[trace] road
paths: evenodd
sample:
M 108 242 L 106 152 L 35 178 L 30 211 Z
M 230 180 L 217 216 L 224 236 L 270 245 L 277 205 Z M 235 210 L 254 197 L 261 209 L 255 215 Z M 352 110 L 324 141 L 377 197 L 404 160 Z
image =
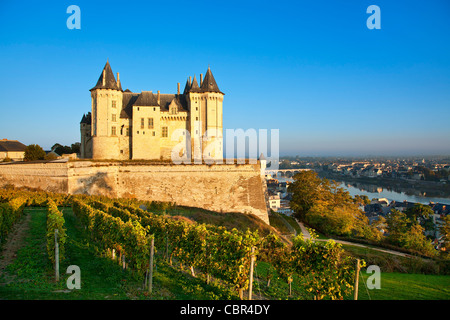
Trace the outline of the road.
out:
M 412 255 L 397 251 L 381 248 L 358 243 L 351 242 L 342 240 L 332 239 L 315 239 L 318 241 L 325 241 L 332 240 L 338 243 L 348 245 L 366 248 L 370 249 L 399 256 L 411 258 L 415 256 L 412 256 Z M 302 222 L 300 222 L 296 219 L 295 219 L 299 225 L 301 229 L 304 239 L 310 239 L 311 237 L 310 233 L 308 231 Z

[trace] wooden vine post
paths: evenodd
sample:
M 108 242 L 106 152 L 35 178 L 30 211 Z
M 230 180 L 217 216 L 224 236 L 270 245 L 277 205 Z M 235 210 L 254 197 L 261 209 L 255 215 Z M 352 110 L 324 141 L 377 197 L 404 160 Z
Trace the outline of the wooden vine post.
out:
M 148 289 L 149 294 L 152 294 L 152 287 L 153 269 L 153 265 L 154 247 L 154 237 L 152 237 L 151 241 L 150 252 L 149 271 L 149 277 L 148 284 L 149 288 Z
M 354 300 L 358 300 L 358 288 L 359 282 L 360 264 L 360 259 L 356 259 L 356 271 L 355 278 L 354 295 Z
M 250 271 L 249 282 L 249 294 L 248 299 L 251 300 L 252 300 L 252 295 L 253 277 L 253 273 L 255 257 L 254 252 L 256 247 L 252 246 L 251 253 Z
M 55 229 L 55 278 L 56 282 L 59 282 L 59 253 L 58 236 L 58 229 Z

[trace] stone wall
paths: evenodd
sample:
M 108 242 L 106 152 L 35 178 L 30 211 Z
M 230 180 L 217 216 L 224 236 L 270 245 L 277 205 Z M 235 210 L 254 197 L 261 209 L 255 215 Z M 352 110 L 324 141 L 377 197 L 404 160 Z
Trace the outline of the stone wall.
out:
M 68 170 L 67 163 L 57 162 L 49 163 L 51 162 L 38 162 L 34 163 L 22 163 L 0 164 L 0 186 L 3 186 L 7 184 L 12 184 L 17 187 L 21 187 L 25 186 L 53 192 L 67 193 L 69 191 L 67 182 L 68 178 Z
M 4 165 L 0 165 L 0 185 L 11 183 L 17 186 L 27 186 L 55 192 L 67 192 L 71 194 L 96 194 L 114 197 L 136 197 L 137 199 L 174 202 L 180 205 L 202 208 L 215 211 L 251 213 L 261 218 L 264 222 L 269 223 L 263 191 L 263 183 L 261 178 L 259 165 L 189 165 L 155 164 L 128 162 L 75 161 L 64 163 L 28 163 Z

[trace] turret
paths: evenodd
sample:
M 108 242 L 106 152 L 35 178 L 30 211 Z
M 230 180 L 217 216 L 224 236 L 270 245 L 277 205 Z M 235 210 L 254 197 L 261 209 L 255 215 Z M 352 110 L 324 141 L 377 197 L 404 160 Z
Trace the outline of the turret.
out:
M 119 118 L 122 104 L 123 93 L 118 73 L 118 81 L 116 81 L 108 60 L 96 84 L 91 90 L 92 106 L 92 119 L 91 132 L 93 139 L 93 159 L 117 159 L 119 156 Z

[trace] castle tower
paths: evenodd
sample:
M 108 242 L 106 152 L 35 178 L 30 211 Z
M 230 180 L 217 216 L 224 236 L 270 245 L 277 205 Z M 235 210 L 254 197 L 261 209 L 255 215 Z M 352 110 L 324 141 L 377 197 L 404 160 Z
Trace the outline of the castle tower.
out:
M 80 125 L 81 140 L 80 145 L 80 158 L 92 158 L 92 152 L 91 121 L 91 112 L 87 112 L 89 113 L 87 115 L 83 115 Z
M 209 67 L 204 78 L 200 74 L 200 87 L 195 76 L 191 83 L 189 79 L 184 90 L 187 97 L 190 114 L 189 130 L 191 135 L 192 157 L 195 160 L 205 159 L 216 160 L 223 160 L 223 98 L 224 94 L 220 91 Z
M 119 74 L 117 74 L 117 82 L 108 61 L 101 74 L 95 87 L 90 89 L 92 102 L 92 111 L 91 115 L 92 119 L 91 129 L 92 141 L 92 159 L 117 159 L 120 157 L 119 134 L 119 117 L 122 106 L 123 91 L 120 83 Z
M 206 121 L 205 126 L 206 132 L 204 138 L 204 156 L 217 160 L 223 160 L 223 98 L 224 94 L 219 89 L 210 69 L 208 65 L 208 69 L 202 82 L 201 89 L 204 95 L 206 104 L 205 108 L 206 110 Z

